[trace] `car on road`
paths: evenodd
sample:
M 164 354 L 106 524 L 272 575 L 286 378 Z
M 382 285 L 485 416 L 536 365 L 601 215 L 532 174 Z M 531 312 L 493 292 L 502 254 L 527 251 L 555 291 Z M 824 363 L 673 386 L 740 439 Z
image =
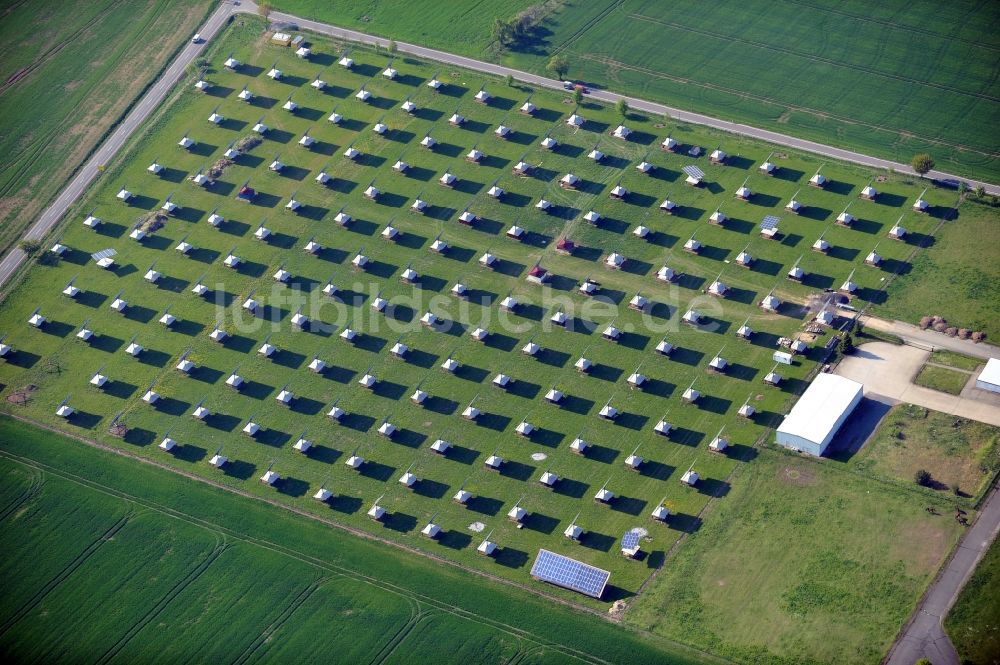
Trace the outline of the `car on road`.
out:
M 196 33 L 192 38 L 192 43 L 197 44 L 201 43 L 202 42 L 202 38 L 200 34 L 201 33 Z

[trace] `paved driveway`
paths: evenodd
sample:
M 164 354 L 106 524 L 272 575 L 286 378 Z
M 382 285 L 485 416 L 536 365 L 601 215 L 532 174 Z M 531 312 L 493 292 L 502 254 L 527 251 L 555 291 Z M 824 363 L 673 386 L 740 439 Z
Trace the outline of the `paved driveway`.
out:
M 1000 426 L 1000 396 L 989 394 L 984 391 L 966 389 L 961 396 L 951 395 L 915 385 L 912 381 L 930 355 L 928 351 L 909 346 L 898 346 L 883 342 L 862 344 L 854 354 L 844 359 L 834 372 L 864 384 L 865 395 L 880 401 L 911 403 L 938 411 L 993 425 Z

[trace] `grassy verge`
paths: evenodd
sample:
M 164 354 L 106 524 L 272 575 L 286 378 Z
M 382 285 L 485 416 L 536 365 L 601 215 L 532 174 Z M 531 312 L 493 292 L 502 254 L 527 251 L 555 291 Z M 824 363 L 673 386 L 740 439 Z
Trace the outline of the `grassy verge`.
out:
M 884 318 L 901 320 L 916 324 L 925 316 L 943 316 L 952 326 L 986 332 L 988 340 L 1000 339 L 1000 299 L 983 297 L 990 293 L 1000 293 L 1000 263 L 997 259 L 997 248 L 1000 244 L 1000 209 L 965 203 L 960 206 L 957 220 L 944 224 L 936 235 L 932 246 L 917 255 L 908 271 L 895 279 L 888 288 L 886 302 L 876 307 L 873 313 Z
M 961 532 L 945 502 L 933 502 L 942 514 L 933 516 L 925 510 L 929 500 L 924 495 L 871 480 L 832 465 L 765 449 L 753 463 L 742 469 L 726 501 L 719 502 L 660 575 L 628 617 L 636 626 L 720 653 L 737 661 L 762 663 L 878 662 Z
M 976 370 L 984 361 L 978 358 L 974 358 L 950 351 L 944 350 L 937 350 L 932 353 L 928 361 L 963 370 L 972 371 Z
M 866 447 L 849 463 L 855 470 L 906 485 L 913 485 L 916 471 L 923 469 L 930 472 L 932 489 L 936 494 L 950 493 L 953 486 L 958 486 L 962 496 L 975 502 L 990 486 L 1000 466 L 1000 428 L 907 404 L 894 406 Z
M 105 0 L 69 7 L 63 2 L 46 0 L 20 4 L 6 10 L 0 28 L 0 78 L 6 82 L 0 89 L 0 110 L 5 126 L 0 143 L 0 254 L 13 245 L 112 127 L 215 6 L 191 0 L 145 0 L 123 4 Z
M 996 665 L 1000 660 L 1000 605 L 997 601 L 1000 596 L 1000 540 L 996 540 L 992 545 L 964 587 L 958 599 L 944 620 L 944 625 L 964 665 Z
M 5 591 L 0 614 L 14 626 L 0 638 L 5 653 L 43 658 L 57 652 L 63 657 L 87 659 L 111 652 L 124 662 L 147 661 L 156 657 L 183 660 L 214 654 L 272 655 L 335 652 L 354 662 L 370 659 L 400 640 L 402 654 L 418 652 L 436 662 L 489 662 L 523 651 L 560 659 L 686 663 L 701 662 L 707 657 L 549 602 L 459 570 L 357 538 L 269 504 L 245 498 L 3 417 L 0 421 L 4 508 L 17 505 L 17 520 L 7 512 L 0 529 L 13 548 L 3 560 L 5 579 L 18 581 Z M 30 603 L 38 590 L 48 586 L 69 560 L 79 567 L 41 606 Z M 90 553 L 86 545 L 113 527 L 116 535 L 104 546 Z M 111 594 L 115 598 L 113 613 L 100 602 Z M 155 565 L 159 578 L 150 579 L 148 570 Z M 59 625 L 58 639 L 45 627 Z M 39 561 L 37 545 L 47 552 Z
M 915 384 L 946 393 L 956 395 L 960 394 L 970 377 L 968 373 L 931 365 L 924 365 L 918 373 L 914 380 Z

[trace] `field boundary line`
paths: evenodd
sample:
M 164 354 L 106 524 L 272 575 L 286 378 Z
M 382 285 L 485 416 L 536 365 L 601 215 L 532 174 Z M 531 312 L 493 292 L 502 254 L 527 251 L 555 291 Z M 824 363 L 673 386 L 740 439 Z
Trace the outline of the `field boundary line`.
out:
M 150 506 L 173 517 L 231 536 L 235 539 L 278 552 L 319 568 L 370 584 L 378 588 L 406 597 L 563 653 L 567 652 L 585 662 L 608 663 L 595 655 L 579 651 L 565 644 L 551 641 L 527 630 L 486 617 L 385 580 L 379 579 L 284 546 L 252 537 L 174 509 L 99 484 L 94 481 L 77 476 L 74 481 L 140 505 Z M 515 581 L 493 576 L 486 572 L 470 568 L 428 552 L 370 534 L 298 509 L 280 502 L 263 498 L 116 448 L 91 440 L 79 435 L 65 432 L 22 416 L 6 414 L 12 418 L 49 432 L 75 440 L 85 445 L 144 463 L 221 490 L 279 508 L 373 542 L 385 544 L 484 579 L 526 592 L 578 612 L 585 613 L 613 624 L 619 623 L 600 610 L 576 604 Z M 649 637 L 711 662 L 732 662 L 682 642 L 653 634 L 646 630 L 630 627 L 632 633 Z M 0 455 L 40 468 L 58 476 L 73 479 L 73 475 L 29 457 L 25 457 L 0 449 Z

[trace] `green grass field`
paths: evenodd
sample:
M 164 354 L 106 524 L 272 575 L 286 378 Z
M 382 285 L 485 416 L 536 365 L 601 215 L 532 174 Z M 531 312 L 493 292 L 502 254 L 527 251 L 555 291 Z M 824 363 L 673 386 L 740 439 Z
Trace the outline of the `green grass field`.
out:
M 996 259 L 997 247 L 1000 242 L 1000 213 L 997 209 L 970 203 L 960 205 L 957 223 L 946 223 L 936 235 L 931 251 L 918 253 L 907 272 L 894 280 L 888 288 L 886 302 L 875 309 L 877 315 L 917 324 L 923 316 L 944 316 L 953 326 L 986 332 L 988 341 L 1000 340 L 1000 305 L 995 298 L 983 297 L 987 294 L 1000 292 L 1000 268 Z
M 541 662 L 662 662 L 679 663 L 712 662 L 712 657 L 523 593 L 514 588 L 399 550 L 358 538 L 311 519 L 201 483 L 3 417 L 0 424 L 0 529 L 8 548 L 1 563 L 6 589 L 0 608 L 0 650 L 17 661 L 132 662 L 268 662 L 336 657 L 341 662 L 432 662 L 449 663 Z
M 944 625 L 963 662 L 975 665 L 996 665 L 1000 660 L 1000 605 L 995 601 L 1000 593 L 1000 543 L 994 541 L 975 571 L 967 582 L 956 602 L 944 620 Z
M 934 411 L 915 405 L 901 404 L 894 407 L 865 446 L 849 463 L 851 467 L 880 479 L 888 480 L 909 486 L 913 485 L 916 472 L 920 469 L 928 470 L 935 482 L 934 492 L 949 493 L 956 483 L 964 496 L 975 503 L 992 485 L 1000 466 L 1000 428 Z
M 619 121 L 611 109 L 586 104 L 587 126 L 573 131 L 562 121 L 573 109 L 554 93 L 534 93 L 535 118 L 516 112 L 531 92 L 488 81 L 494 99 L 488 107 L 471 101 L 484 79 L 462 71 L 438 72 L 447 87 L 437 95 L 424 84 L 438 69 L 397 58 L 398 79 L 383 80 L 387 57 L 355 48 L 352 72 L 335 65 L 338 47 L 318 41 L 311 63 L 261 40 L 257 18 L 240 18 L 212 52 L 211 91 L 197 94 L 191 80 L 70 216 L 58 239 L 72 249 L 55 265 L 36 265 L 0 307 L 0 332 L 14 349 L 0 369 L 7 409 L 231 485 L 523 583 L 538 547 L 556 549 L 612 571 L 611 599 L 633 595 L 713 496 L 726 494 L 729 475 L 789 406 L 821 354 L 822 336 L 784 375 L 779 388 L 764 385 L 778 337 L 796 337 L 806 316 L 797 303 L 854 275 L 860 300 L 881 301 L 880 287 L 947 211 L 954 194 L 929 190 L 930 217 L 906 212 L 923 188 L 901 179 L 879 182 L 878 202 L 858 200 L 869 173 L 836 163 L 822 166 L 831 183 L 823 192 L 804 185 L 821 163 L 727 136 L 630 116 L 633 138 L 625 143 L 606 135 Z M 206 190 L 187 179 L 212 165 L 231 142 L 247 135 L 259 118 L 272 127 L 262 144 L 243 156 Z M 720 145 L 732 155 L 727 167 L 662 152 L 657 143 L 669 132 L 682 144 Z M 141 242 L 128 238 L 135 219 L 169 198 L 180 207 L 161 230 Z M 628 561 L 618 554 L 618 539 L 634 526 L 648 530 L 642 561 Z M 546 325 L 555 302 L 571 310 L 579 323 L 571 333 Z M 705 167 L 708 185 L 685 188 L 679 168 L 692 162 Z M 767 213 L 782 216 L 778 241 L 761 239 L 756 227 Z M 523 277 L 539 261 L 553 275 L 550 291 L 528 284 Z M 415 322 L 428 307 L 457 326 L 432 332 Z M 109 247 L 118 250 L 116 270 L 99 270 L 87 255 Z M 679 317 L 692 306 L 712 317 L 704 330 L 680 325 Z M 574 289 L 588 274 L 602 283 L 603 296 L 588 301 Z M 301 304 L 309 318 L 327 325 L 298 333 L 288 322 Z M 433 516 L 447 531 L 441 543 L 429 543 L 419 532 Z M 686 275 L 675 285 L 662 285 L 653 276 L 665 262 Z M 577 515 L 588 534 L 580 547 L 561 536 Z M 491 530 L 501 554 L 490 562 L 474 550 Z M 890 242 L 884 236 L 901 214 L 910 233 L 906 242 Z M 252 206 L 234 201 L 235 192 L 248 179 L 260 193 Z M 383 526 L 371 523 L 365 513 L 379 497 L 390 515 Z M 565 235 L 581 246 L 573 258 L 554 253 L 555 239 Z M 653 523 L 649 513 L 663 500 L 675 515 L 666 527 Z M 702 293 L 719 276 L 733 289 L 724 301 Z M 555 181 L 570 170 L 584 181 L 577 192 L 561 191 Z M 498 312 L 497 302 L 510 292 L 524 303 L 518 314 Z M 604 483 L 619 496 L 611 510 L 591 500 Z M 653 302 L 645 316 L 623 306 L 638 291 Z M 787 302 L 776 315 L 756 306 L 771 291 Z M 733 445 L 723 456 L 709 452 L 708 444 L 722 430 Z M 607 270 L 600 261 L 612 251 L 629 258 L 622 271 Z M 485 471 L 482 462 L 496 451 L 508 461 L 501 474 Z M 531 514 L 521 529 L 505 517 L 518 501 Z M 706 365 L 719 352 L 732 364 L 726 375 L 711 374 Z M 644 391 L 629 389 L 625 379 L 638 368 L 651 380 Z M 222 475 L 206 464 L 220 446 L 231 463 Z M 53 412 L 66 396 L 78 413 L 66 425 Z M 510 167 L 522 158 L 537 166 L 532 177 L 512 177 Z M 241 304 L 251 295 L 264 305 L 261 318 L 245 317 Z M 472 291 L 467 303 L 444 297 L 459 279 Z M 466 206 L 482 218 L 473 230 L 453 221 Z M 539 429 L 529 443 L 513 434 L 522 417 Z M 449 500 L 462 485 L 478 497 L 467 509 Z M 668 442 L 651 431 L 664 415 L 677 429 Z M 573 455 L 568 445 L 579 434 L 594 445 L 587 456 Z M 553 385 L 569 395 L 561 409 L 541 399 Z M 678 480 L 692 464 L 704 480 L 693 491 Z M 803 285 L 783 277 L 798 259 L 809 274 Z M 345 325 L 365 332 L 354 347 L 336 337 Z M 485 414 L 475 425 L 459 416 L 472 399 Z M 609 400 L 623 414 L 614 425 L 596 415 Z M 438 436 L 456 445 L 445 459 L 428 450 Z M 599 338 L 611 321 L 626 333 L 617 345 Z M 361 250 L 373 260 L 365 274 L 351 270 L 351 260 Z M 664 336 L 679 348 L 669 360 L 652 352 Z M 276 489 L 257 482 L 271 464 L 283 479 Z M 681 395 L 693 383 L 704 396 L 697 406 L 683 405 Z M 847 206 L 858 219 L 850 230 L 831 223 Z M 334 400 L 348 413 L 339 427 L 324 415 Z M 426 249 L 438 233 L 452 248 L 444 258 Z M 563 478 L 553 492 L 536 483 L 546 469 Z M 182 353 L 199 366 L 189 378 L 174 370 Z M 399 282 L 408 264 L 422 275 L 419 289 Z M 371 313 L 376 292 L 393 303 L 388 316 Z M 628 470 L 623 461 L 634 451 L 647 460 L 640 474 Z M 487 250 L 501 259 L 497 270 L 482 270 L 477 259 Z M 387 353 L 398 338 L 413 350 L 404 362 Z M 607 193 L 619 181 L 632 192 L 625 202 L 609 200 Z M 683 207 L 673 218 L 656 210 L 667 195 Z M 464 365 L 455 376 L 437 368 L 450 353 Z M 239 394 L 224 385 L 235 367 L 247 383 Z M 411 493 L 396 482 L 409 469 L 422 480 Z M 38 306 L 50 322 L 36 331 L 25 322 Z M 303 432 L 316 444 L 307 456 L 291 449 Z M 433 397 L 423 409 L 408 400 L 417 385 Z M 386 418 L 400 430 L 391 443 L 376 433 Z M 368 461 L 360 475 L 343 464 L 356 451 Z M 342 292 L 340 301 L 319 295 L 331 276 Z M 516 380 L 507 392 L 489 385 L 500 371 Z M 494 333 L 486 345 L 468 339 L 477 324 Z M 583 353 L 596 364 L 583 378 L 572 366 Z M 356 383 L 370 369 L 381 383 L 370 393 Z M 755 173 L 768 156 L 780 166 L 775 178 Z M 833 245 L 827 256 L 808 249 L 821 233 Z M 417 195 L 431 203 L 423 217 L 406 211 Z M 793 194 L 807 207 L 798 217 L 782 211 Z M 181 444 L 172 457 L 156 447 L 166 434 Z M 734 200 L 733 192 L 745 182 L 756 191 L 750 202 Z M 123 317 L 108 308 L 119 292 L 131 304 Z M 862 265 L 874 245 L 885 259 L 880 269 Z M 514 222 L 528 231 L 521 244 L 503 236 Z M 97 334 L 88 346 L 75 337 L 84 320 Z M 107 431 L 115 415 L 130 430 L 122 440 Z M 705 246 L 697 257 L 680 248 L 694 234 Z M 395 244 L 379 237 L 389 222 L 404 232 Z M 323 483 L 335 494 L 329 505 L 310 499 Z M 563 144 L 551 154 L 537 145 L 547 132 Z M 346 229 L 331 220 L 343 206 L 356 220 Z M 230 52 L 247 65 L 235 73 L 220 66 Z M 723 229 L 706 222 L 719 206 L 730 217 Z M 416 145 L 428 131 L 440 142 L 433 154 Z M 223 345 L 208 339 L 218 321 L 231 336 Z M 240 433 L 251 417 L 264 428 L 254 440 Z M 488 155 L 479 166 L 462 159 L 474 145 Z M 106 221 L 95 234 L 81 224 L 90 212 Z M 750 270 L 732 263 L 744 248 L 756 257 Z M 435 182 L 449 168 L 460 180 L 453 190 Z M 748 399 L 759 413 L 748 422 L 735 415 Z M 274 399 L 285 386 L 297 395 L 290 409 Z M 199 278 L 215 292 L 205 299 L 189 292 Z M 114 199 L 122 186 L 137 194 L 129 208 Z M 745 321 L 757 332 L 749 344 L 734 335 Z M 509 192 L 500 203 L 485 194 L 494 181 Z M 597 228 L 580 219 L 592 207 L 605 217 Z M 123 353 L 133 338 L 146 349 L 138 360 Z M 596 144 L 610 156 L 600 165 L 585 156 Z M 531 339 L 545 350 L 534 359 L 519 351 Z M 221 265 L 231 250 L 244 260 L 238 271 Z M 446 123 L 456 108 L 470 120 L 460 129 Z M 256 352 L 265 340 L 280 349 L 269 361 Z M 87 385 L 97 371 L 111 379 L 102 391 Z M 73 278 L 81 293 L 72 301 L 59 292 Z M 171 331 L 157 322 L 168 306 L 177 320 Z M 543 196 L 557 206 L 546 216 L 532 207 Z M 190 416 L 199 403 L 213 414 L 203 424 Z M 295 144 L 306 131 L 319 142 L 311 151 Z M 500 122 L 514 129 L 507 142 L 492 136 Z M 271 276 L 283 265 L 294 277 L 277 286 Z M 152 407 L 140 399 L 151 385 L 162 398 Z M 205 220 L 216 209 L 228 221 L 215 230 Z M 354 163 L 340 156 L 349 144 L 365 155 Z M 297 216 L 283 209 L 293 195 L 305 205 Z M 657 165 L 653 177 L 634 169 L 643 158 Z M 421 109 L 411 117 L 397 107 L 409 97 Z M 310 237 L 324 246 L 317 257 L 302 251 Z M 370 182 L 383 191 L 376 203 L 362 196 Z M 265 77 L 274 62 L 287 73 L 281 82 Z M 280 108 L 290 94 L 301 107 L 295 116 Z M 368 105 L 353 98 L 362 85 L 376 97 Z M 323 167 L 335 179 L 325 188 L 313 181 Z M 188 152 L 175 145 L 185 133 L 199 143 Z M 400 157 L 413 164 L 406 176 L 391 171 Z M 322 375 L 306 369 L 315 356 L 328 363 Z M 249 106 L 235 97 L 245 85 L 256 95 Z M 392 130 L 383 138 L 370 129 L 381 118 Z M 640 222 L 654 231 L 645 241 L 632 234 Z M 288 165 L 280 175 L 267 169 L 277 155 Z M 267 243 L 253 238 L 264 222 L 273 234 Z M 338 127 L 325 120 L 334 107 L 346 118 Z M 183 239 L 195 247 L 186 258 L 173 249 Z M 329 84 L 321 93 L 308 85 L 318 73 Z M 155 286 L 143 278 L 153 264 L 162 277 Z M 218 127 L 206 121 L 215 108 L 227 119 Z M 145 171 L 154 160 L 166 167 L 158 178 Z
M 42 0 L 28 3 L 0 2 L 0 114 L 5 124 L 0 136 L 0 253 L 5 253 L 22 235 L 119 118 L 194 31 L 211 9 L 210 5 L 192 0 L 151 1 L 124 3 L 102 0 L 69 6 L 64 1 Z
M 627 617 L 629 623 L 658 634 L 676 636 L 686 642 L 740 662 L 781 663 L 877 662 L 883 655 L 961 533 L 947 502 L 865 478 L 826 462 L 818 462 L 763 448 L 758 458 L 741 469 L 726 500 L 716 504 L 703 523 L 664 568 Z M 924 508 L 931 502 L 942 514 L 930 515 Z
M 967 371 L 974 371 L 984 363 L 981 359 L 975 358 L 952 352 L 943 350 L 936 350 L 931 355 L 929 361 Z
M 945 18 L 934 1 L 884 3 L 875 8 L 856 0 L 832 6 L 798 2 L 675 2 L 665 5 L 655 0 L 606 0 L 586 3 L 569 0 L 535 4 L 546 18 L 502 58 L 504 64 L 542 74 L 551 54 L 565 54 L 573 65 L 566 77 L 690 110 L 905 163 L 917 152 L 931 152 L 942 170 L 993 182 L 1000 180 L 1000 152 L 992 129 L 1000 98 L 996 80 L 998 40 L 991 27 L 997 22 L 997 6 L 977 0 L 952 3 Z M 385 36 L 481 58 L 496 57 L 488 20 L 512 17 L 528 3 L 505 4 L 502 12 L 475 3 L 468 29 L 449 12 L 426 20 L 429 2 L 319 3 L 312 0 L 277 0 L 276 8 Z
M 959 395 L 971 376 L 968 373 L 952 369 L 930 365 L 924 365 L 914 379 L 914 383 L 935 390 L 955 395 Z

